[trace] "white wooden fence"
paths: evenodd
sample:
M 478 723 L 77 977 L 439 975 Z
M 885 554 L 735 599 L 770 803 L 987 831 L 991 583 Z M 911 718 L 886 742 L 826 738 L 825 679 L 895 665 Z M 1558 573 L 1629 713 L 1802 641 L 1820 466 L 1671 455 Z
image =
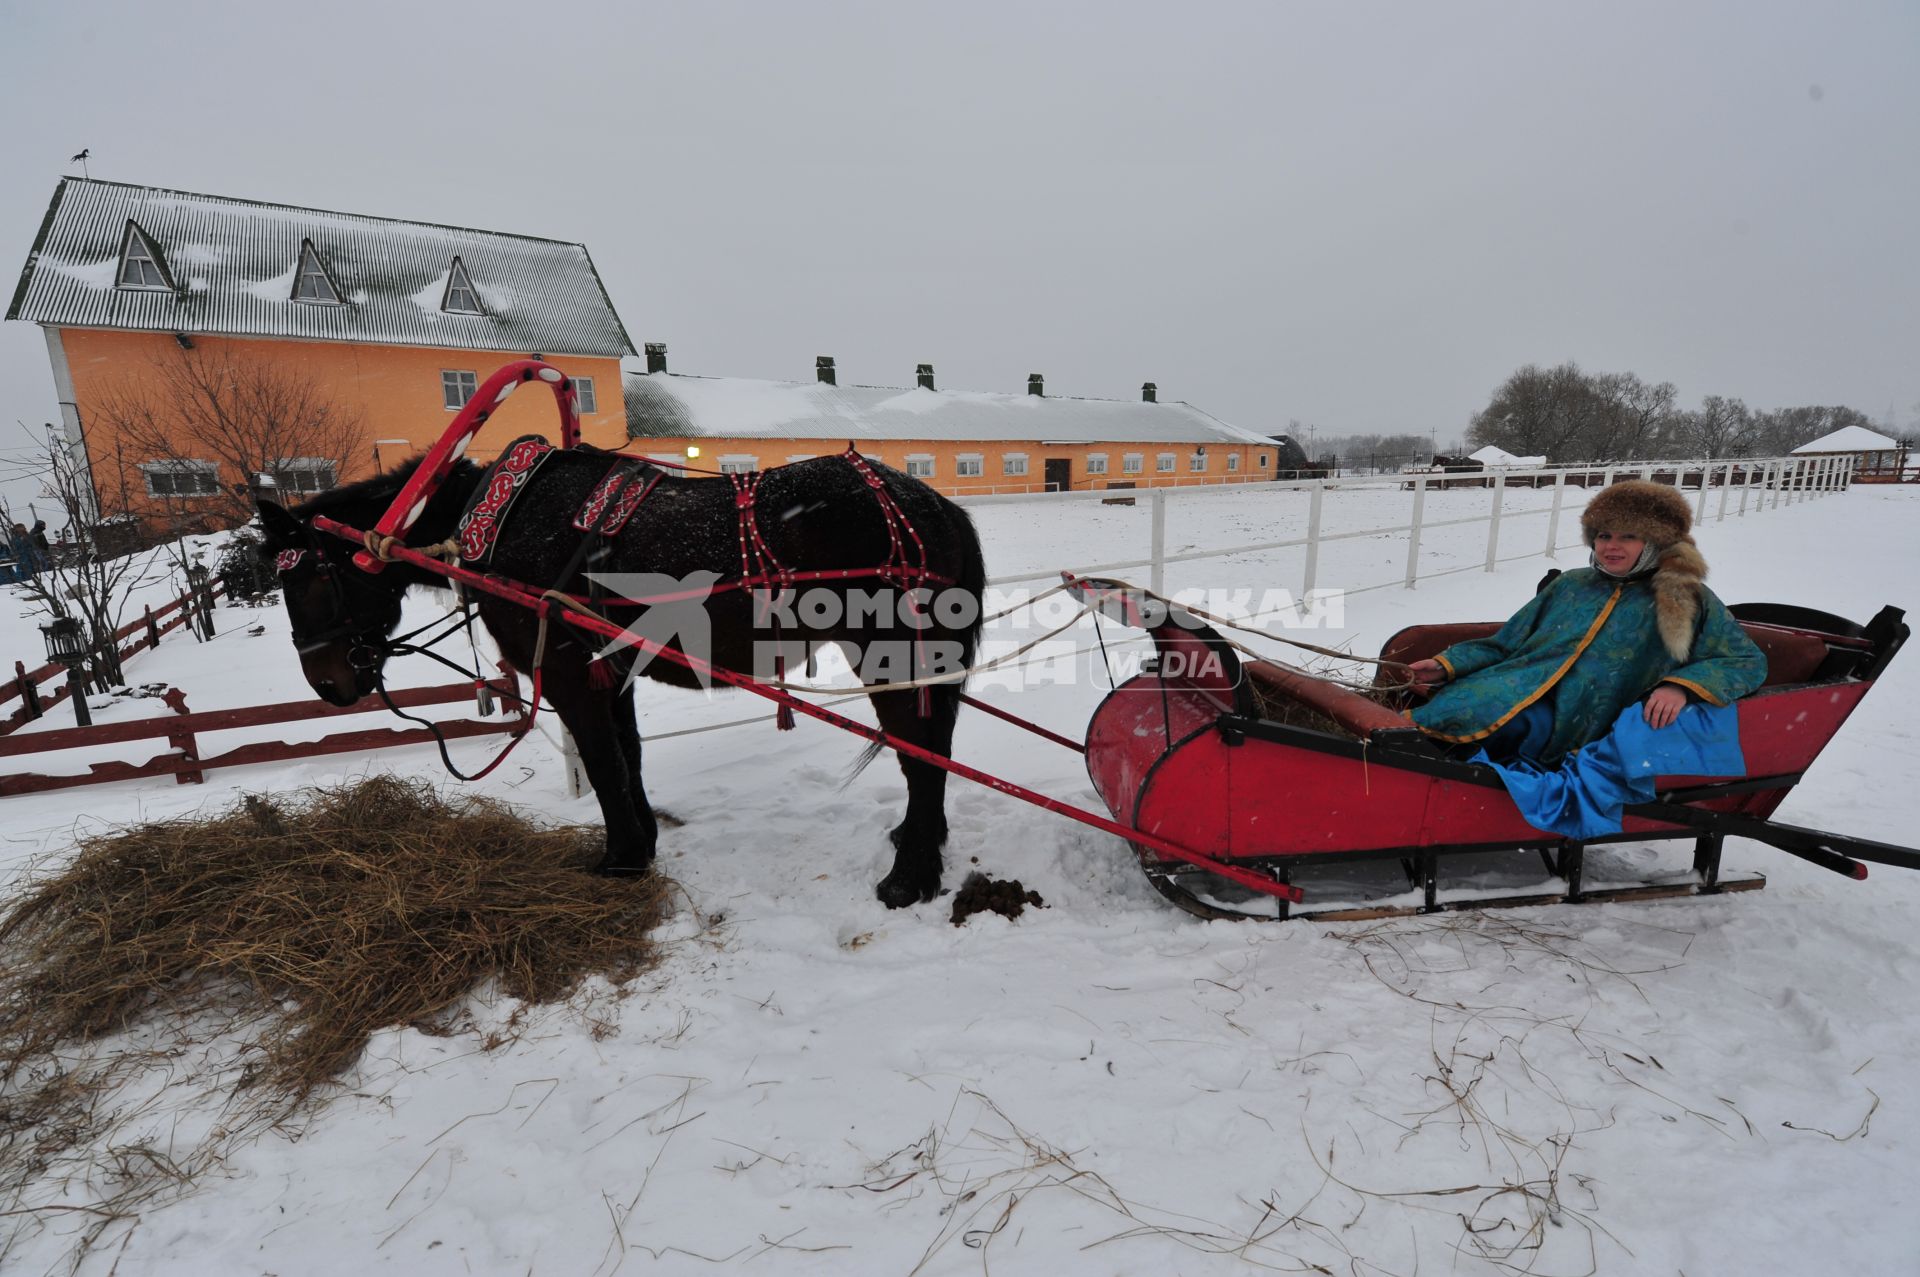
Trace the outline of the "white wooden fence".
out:
M 965 496 L 956 499 L 963 507 L 1136 499 L 1151 506 L 1151 550 L 1148 558 L 1070 566 L 1077 574 L 1096 575 L 1149 567 L 1151 590 L 1164 594 L 1167 565 L 1240 554 L 1304 547 L 1303 597 L 1316 588 L 1321 546 L 1334 541 L 1406 534 L 1404 579 L 1359 587 L 1368 590 L 1398 584 L 1413 589 L 1419 580 L 1471 569 L 1421 570 L 1421 540 L 1426 530 L 1479 523 L 1488 525 L 1484 569 L 1491 573 L 1500 562 L 1539 555 L 1553 557 L 1559 544 L 1562 509 L 1570 475 L 1578 487 L 1602 487 L 1624 477 L 1664 481 L 1683 490 L 1697 489 L 1696 524 L 1809 500 L 1847 487 L 1855 463 L 1852 456 L 1788 457 L 1758 459 L 1659 461 L 1443 473 L 1439 472 L 1278 482 L 1259 485 L 1258 492 L 1305 491 L 1309 500 L 1306 534 L 1286 539 L 1170 554 L 1166 552 L 1169 497 L 1181 504 L 1224 494 L 1246 496 L 1251 489 L 1243 484 L 1113 491 Z M 1410 490 L 1410 516 L 1406 523 L 1333 533 L 1321 531 L 1326 493 L 1381 488 Z M 1542 548 L 1501 556 L 1503 508 L 1508 487 L 1552 488 L 1551 506 L 1506 516 L 1507 520 L 1545 512 L 1548 525 Z M 1490 508 L 1483 514 L 1439 520 L 1424 517 L 1430 487 L 1483 486 L 1491 490 Z M 1057 577 L 1058 568 L 989 578 L 988 585 L 999 586 Z

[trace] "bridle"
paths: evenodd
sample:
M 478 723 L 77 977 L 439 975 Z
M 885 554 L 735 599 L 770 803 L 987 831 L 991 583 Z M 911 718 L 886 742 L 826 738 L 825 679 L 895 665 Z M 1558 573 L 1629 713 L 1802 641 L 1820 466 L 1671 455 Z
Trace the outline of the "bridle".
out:
M 325 553 L 314 530 L 303 524 L 302 529 L 307 545 L 280 550 L 275 558 L 275 569 L 285 595 L 289 577 L 310 555 L 314 562 L 313 570 L 325 585 L 332 603 L 331 623 L 309 630 L 294 624 L 291 636 L 298 653 L 302 656 L 344 640 L 352 642 L 347 654 L 348 664 L 357 671 L 376 670 L 392 647 L 387 633 L 391 623 L 387 618 L 366 620 L 357 613 L 352 595 L 343 583 L 347 565 L 336 562 Z

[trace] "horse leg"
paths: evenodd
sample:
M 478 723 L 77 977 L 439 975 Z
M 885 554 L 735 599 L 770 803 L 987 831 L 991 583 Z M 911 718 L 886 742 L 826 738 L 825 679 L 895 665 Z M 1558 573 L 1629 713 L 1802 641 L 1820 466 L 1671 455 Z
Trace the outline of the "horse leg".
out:
M 614 692 L 610 708 L 617 740 L 628 767 L 629 797 L 634 818 L 646 835 L 646 839 L 650 844 L 657 834 L 657 824 L 654 812 L 644 790 L 642 767 L 642 741 L 637 722 L 637 714 L 634 695 L 630 685 L 624 685 Z
M 601 807 L 607 852 L 595 870 L 608 874 L 635 875 L 647 872 L 654 858 L 657 829 L 637 783 L 637 749 L 631 764 L 621 742 L 620 715 L 611 701 L 617 693 L 589 686 L 584 663 L 549 661 L 542 690 L 573 737 L 590 784 Z M 632 719 L 630 699 L 626 715 Z
M 948 774 L 942 769 L 902 754 L 898 760 L 909 791 L 905 818 L 889 833 L 896 852 L 893 868 L 878 884 L 876 896 L 891 909 L 933 899 L 940 891 L 943 868 L 942 849 L 949 833 L 943 803 Z M 959 702 L 956 690 L 935 687 L 929 716 L 922 718 L 918 712 L 918 695 L 914 690 L 876 695 L 871 699 L 880 727 L 890 735 L 943 755 L 949 755 Z

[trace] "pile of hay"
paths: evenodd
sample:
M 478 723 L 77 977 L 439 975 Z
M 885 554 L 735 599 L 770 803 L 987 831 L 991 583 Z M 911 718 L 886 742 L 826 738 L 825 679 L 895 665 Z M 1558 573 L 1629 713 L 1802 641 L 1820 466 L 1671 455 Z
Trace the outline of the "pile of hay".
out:
M 444 1034 L 470 994 L 485 986 L 530 1004 L 567 998 L 592 974 L 621 985 L 658 961 L 650 931 L 665 915 L 666 884 L 659 879 L 605 879 L 581 871 L 602 851 L 599 830 L 539 827 L 482 798 L 443 798 L 427 786 L 388 776 L 284 799 L 250 797 L 223 814 L 146 825 L 87 839 L 69 864 L 32 882 L 0 915 L 0 1207 L 28 1192 L 37 1173 L 81 1171 L 114 1148 L 117 1107 L 109 1098 L 122 1081 L 179 1054 L 179 1045 L 235 1039 L 248 1066 L 225 1084 L 226 1135 L 258 1118 L 280 1122 L 358 1060 L 372 1033 L 405 1024 Z M 509 1039 L 518 1015 L 480 1044 L 489 1049 Z M 203 1169 L 220 1159 L 211 1147 L 194 1163 Z

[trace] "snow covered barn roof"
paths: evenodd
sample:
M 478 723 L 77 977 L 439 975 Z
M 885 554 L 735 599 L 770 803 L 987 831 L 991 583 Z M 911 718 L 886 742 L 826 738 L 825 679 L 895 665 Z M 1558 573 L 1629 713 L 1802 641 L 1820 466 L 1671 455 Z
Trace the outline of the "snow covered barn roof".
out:
M 630 354 L 634 351 L 584 245 L 510 234 L 309 209 L 70 177 L 58 184 L 6 317 L 45 325 L 599 356 Z
M 1851 425 L 1792 449 L 1794 455 L 1871 452 L 1897 450 L 1900 446 L 1897 440 L 1857 425 Z
M 1274 446 L 1271 439 L 1229 425 L 1188 404 L 1060 397 L 1048 395 L 942 391 L 632 372 L 623 379 L 629 414 L 644 413 L 662 434 L 785 439 L 1095 442 L 1151 444 L 1185 442 Z

